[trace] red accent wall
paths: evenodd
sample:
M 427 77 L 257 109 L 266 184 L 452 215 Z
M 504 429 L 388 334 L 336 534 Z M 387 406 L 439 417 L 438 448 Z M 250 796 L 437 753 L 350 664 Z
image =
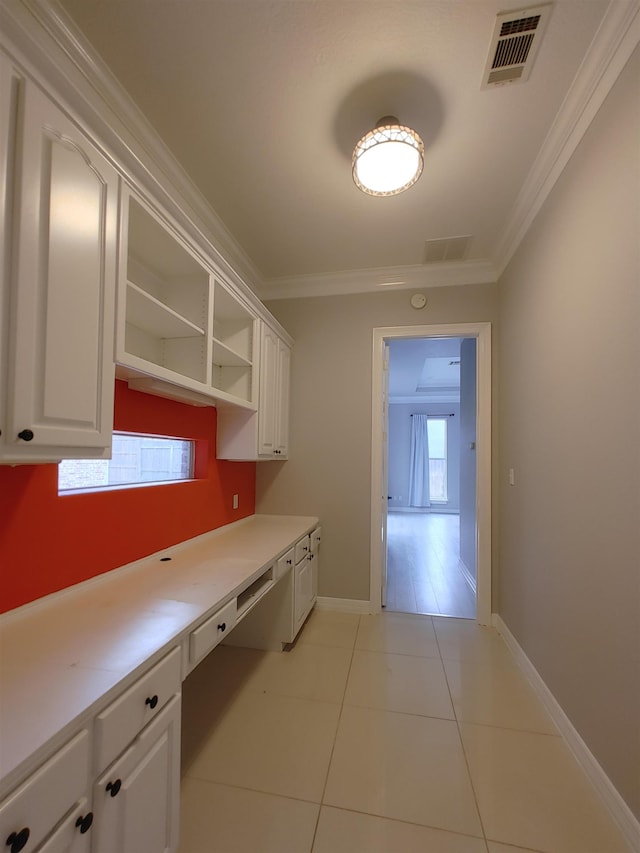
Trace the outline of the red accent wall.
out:
M 221 462 L 215 459 L 216 409 L 191 406 L 129 390 L 125 383 L 116 381 L 114 426 L 116 430 L 152 433 L 196 439 L 196 481 L 159 486 L 60 496 L 57 492 L 57 464 L 0 466 L 0 612 L 6 611 L 236 520 L 254 514 L 256 462 Z M 239 510 L 232 510 L 232 496 L 239 494 Z

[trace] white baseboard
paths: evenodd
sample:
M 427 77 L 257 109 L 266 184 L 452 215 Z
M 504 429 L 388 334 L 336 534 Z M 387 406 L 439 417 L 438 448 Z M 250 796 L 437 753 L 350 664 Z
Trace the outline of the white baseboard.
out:
M 640 851 L 640 824 L 563 710 L 499 614 L 493 613 L 492 618 L 493 625 L 501 635 L 516 661 L 553 720 L 565 742 L 596 790 L 598 795 L 623 834 L 632 851 Z
M 471 590 L 475 597 L 477 593 L 477 581 L 475 576 L 471 572 L 461 558 L 459 561 L 459 566 L 464 578 Z
M 367 614 L 371 612 L 370 602 L 367 600 L 344 599 L 318 596 L 316 603 L 317 610 L 330 610 L 342 612 L 359 613 L 365 613 Z

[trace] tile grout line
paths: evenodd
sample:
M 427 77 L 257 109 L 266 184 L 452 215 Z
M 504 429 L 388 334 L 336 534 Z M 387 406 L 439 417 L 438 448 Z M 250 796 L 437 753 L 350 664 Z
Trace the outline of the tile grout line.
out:
M 437 631 L 432 616 L 432 623 L 440 658 L 441 663 L 454 715 L 454 718 L 463 755 L 477 811 L 485 847 L 488 853 L 489 849 L 487 836 L 473 780 L 471 773 L 468 759 L 460 729 L 460 725 L 447 674 L 441 649 Z
M 318 814 L 315 825 L 310 849 L 309 853 L 313 853 L 322 809 L 324 803 L 324 799 L 337 739 L 338 732 L 344 708 L 344 702 L 352 666 L 360 625 L 361 617 L 358 615 L 358 620 L 357 627 L 352 646 L 350 659 L 341 700 L 340 705 L 340 710 L 336 726 L 335 733 L 327 767 L 326 773 L 318 810 Z

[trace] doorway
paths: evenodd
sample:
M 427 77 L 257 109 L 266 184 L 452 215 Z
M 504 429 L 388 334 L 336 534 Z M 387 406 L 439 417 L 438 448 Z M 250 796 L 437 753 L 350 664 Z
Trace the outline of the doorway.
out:
M 386 590 L 382 603 L 386 610 L 476 619 L 475 507 L 476 379 L 476 342 L 475 338 L 421 337 L 417 338 L 396 338 L 388 341 L 389 359 L 387 451 L 388 464 Z
M 475 617 L 480 624 L 490 624 L 491 613 L 491 327 L 489 323 L 380 328 L 373 331 L 372 446 L 371 472 L 372 476 L 370 612 L 379 612 L 386 592 L 388 535 L 390 525 L 408 527 L 411 522 L 406 519 L 397 519 L 393 510 L 394 500 L 408 491 L 395 493 L 389 486 L 388 438 L 390 426 L 389 383 L 389 345 L 396 341 L 425 340 L 433 342 L 453 338 L 468 339 L 476 357 L 473 369 L 475 384 L 474 418 L 475 438 L 466 442 L 474 457 L 473 471 L 475 479 L 471 491 L 475 511 L 472 524 L 464 525 L 464 536 L 472 552 L 466 559 L 475 563 L 476 591 L 470 603 L 467 599 L 467 614 L 458 613 L 472 619 L 471 611 L 475 603 Z M 457 537 L 454 531 L 446 545 L 446 524 L 452 520 L 440 517 L 427 520 L 433 526 L 440 520 L 441 554 L 451 550 L 451 544 Z M 433 507 L 410 506 L 407 493 L 407 511 L 401 515 L 448 516 L 453 512 L 432 512 Z M 439 414 L 456 414 L 453 404 L 445 405 Z M 409 538 L 415 551 L 420 551 L 419 537 Z M 461 433 L 462 419 L 458 411 L 458 429 Z M 435 608 L 423 609 L 419 612 L 435 612 Z M 462 505 L 458 495 L 458 512 Z M 469 586 L 467 578 L 462 581 Z

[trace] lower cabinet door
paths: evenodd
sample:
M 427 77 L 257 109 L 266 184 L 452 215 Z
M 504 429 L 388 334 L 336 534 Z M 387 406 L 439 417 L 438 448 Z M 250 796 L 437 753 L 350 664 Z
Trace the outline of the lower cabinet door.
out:
M 180 749 L 180 696 L 176 695 L 165 708 L 136 738 L 131 745 L 102 776 L 94 788 L 94 807 L 95 821 L 92 853 L 175 853 L 178 847 L 179 825 Z
M 38 849 L 38 853 L 89 853 L 92 835 L 91 829 L 93 816 L 90 810 L 88 801 L 85 797 L 44 843 Z
M 297 632 L 308 613 L 313 599 L 313 575 L 312 562 L 308 555 L 295 569 L 295 631 Z

